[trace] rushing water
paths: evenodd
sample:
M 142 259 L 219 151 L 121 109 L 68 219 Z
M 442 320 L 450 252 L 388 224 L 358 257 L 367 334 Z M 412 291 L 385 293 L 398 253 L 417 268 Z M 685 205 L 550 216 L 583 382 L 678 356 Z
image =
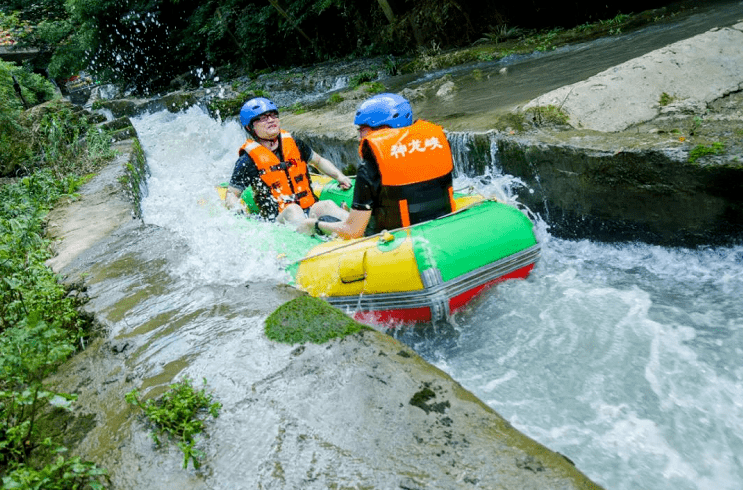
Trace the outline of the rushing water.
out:
M 554 239 L 543 221 L 537 218 L 544 253 L 528 280 L 500 284 L 454 316 L 452 325 L 401 326 L 391 333 L 415 348 L 422 356 L 444 370 L 522 431 L 547 446 L 568 456 L 588 476 L 609 490 L 740 489 L 743 478 L 743 368 L 739 361 L 743 352 L 743 247 L 694 250 L 665 248 L 636 243 L 609 244 Z M 143 203 L 144 222 L 167 229 L 185 243 L 179 269 L 169 273 L 190 282 L 208 285 L 273 282 L 287 280 L 279 254 L 294 234 L 278 225 L 238 219 L 220 206 L 213 185 L 228 180 L 244 135 L 236 122 L 218 123 L 194 107 L 180 115 L 162 112 L 133 119 L 150 166 L 149 193 Z M 456 185 L 486 185 L 482 190 L 509 199 L 529 190 L 508 176 L 493 175 L 491 179 L 456 178 Z

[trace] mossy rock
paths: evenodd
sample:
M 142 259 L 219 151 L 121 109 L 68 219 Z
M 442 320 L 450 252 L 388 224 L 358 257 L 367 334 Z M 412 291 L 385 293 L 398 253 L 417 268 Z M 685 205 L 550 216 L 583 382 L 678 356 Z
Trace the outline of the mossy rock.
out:
M 177 92 L 168 93 L 158 100 L 169 112 L 176 113 L 185 110 L 194 105 L 198 105 L 199 101 L 197 97 L 192 93 L 188 92 L 179 91 Z
M 133 101 L 120 99 L 122 100 L 98 100 L 93 103 L 93 110 L 102 109 L 107 109 L 111 111 L 115 118 L 125 117 L 132 117 L 137 115 L 139 111 L 139 104 Z
M 132 127 L 131 120 L 127 117 L 122 117 L 100 124 L 102 128 L 108 131 L 114 131 Z
M 211 116 L 215 117 L 219 116 L 223 119 L 230 117 L 238 116 L 243 105 L 250 97 L 241 94 L 239 97 L 227 99 L 214 99 L 208 103 L 208 109 Z
M 309 342 L 320 344 L 337 337 L 341 338 L 360 331 L 369 328 L 355 321 L 339 310 L 320 299 L 307 296 L 302 296 L 286 303 L 274 311 L 266 320 L 266 334 L 269 339 L 279 342 L 294 344 Z

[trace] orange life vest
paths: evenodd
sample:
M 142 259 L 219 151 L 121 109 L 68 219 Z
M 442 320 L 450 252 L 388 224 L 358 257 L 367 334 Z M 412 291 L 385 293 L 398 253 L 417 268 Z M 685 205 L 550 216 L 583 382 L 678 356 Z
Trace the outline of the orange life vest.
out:
M 248 139 L 239 150 L 239 154 L 247 153 L 252 159 L 259 171 L 261 180 L 267 185 L 278 205 L 279 212 L 283 211 L 288 204 L 296 202 L 304 209 L 310 208 L 316 201 L 310 185 L 307 163 L 301 159 L 300 151 L 296 143 L 288 132 L 281 130 L 281 145 L 284 161 L 280 161 L 273 152 L 254 140 Z
M 375 231 L 398 228 L 440 217 L 451 212 L 455 209 L 452 184 L 453 162 L 449 145 L 442 127 L 429 122 L 418 120 L 410 126 L 399 128 L 385 128 L 374 131 L 362 140 L 358 151 L 361 156 L 364 143 L 368 144 L 374 155 L 381 175 L 381 184 L 380 199 L 373 211 L 375 222 Z

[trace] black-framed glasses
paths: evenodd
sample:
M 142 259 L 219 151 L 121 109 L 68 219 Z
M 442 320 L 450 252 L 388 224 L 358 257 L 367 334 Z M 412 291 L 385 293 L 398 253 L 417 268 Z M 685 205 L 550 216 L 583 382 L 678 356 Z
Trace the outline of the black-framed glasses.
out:
M 255 119 L 256 122 L 262 122 L 260 123 L 266 122 L 272 119 L 278 119 L 278 113 L 274 112 L 269 112 L 263 114 Z

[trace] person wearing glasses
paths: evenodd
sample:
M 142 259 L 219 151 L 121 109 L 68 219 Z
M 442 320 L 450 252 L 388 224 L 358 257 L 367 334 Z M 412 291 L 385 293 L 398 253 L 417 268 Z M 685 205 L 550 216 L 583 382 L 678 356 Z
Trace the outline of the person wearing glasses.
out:
M 353 199 L 350 211 L 344 219 L 338 220 L 308 217 L 296 230 L 305 234 L 318 233 L 329 235 L 333 234 L 347 239 L 376 234 L 384 230 L 391 230 L 430 220 L 451 213 L 455 207 L 453 196 L 453 158 L 445 133 L 440 126 L 421 120 L 414 121 L 410 102 L 398 94 L 382 93 L 369 98 L 360 105 L 353 123 L 358 126 L 360 143 L 359 152 L 362 162 L 357 172 Z
M 313 165 L 323 173 L 338 181 L 341 188 L 348 189 L 353 183 L 333 163 L 313 151 L 303 140 L 293 138 L 289 132 L 281 129 L 278 109 L 272 101 L 263 97 L 257 97 L 247 101 L 240 110 L 240 122 L 248 134 L 248 138 L 238 151 L 239 157 L 236 163 L 229 183 L 226 202 L 228 207 L 232 209 L 239 207 L 247 211 L 239 199 L 246 187 L 252 187 L 254 198 L 262 217 L 268 220 L 300 225 L 306 217 L 329 216 L 323 219 L 344 219 L 348 213 L 331 201 L 318 201 L 312 191 L 309 165 Z

